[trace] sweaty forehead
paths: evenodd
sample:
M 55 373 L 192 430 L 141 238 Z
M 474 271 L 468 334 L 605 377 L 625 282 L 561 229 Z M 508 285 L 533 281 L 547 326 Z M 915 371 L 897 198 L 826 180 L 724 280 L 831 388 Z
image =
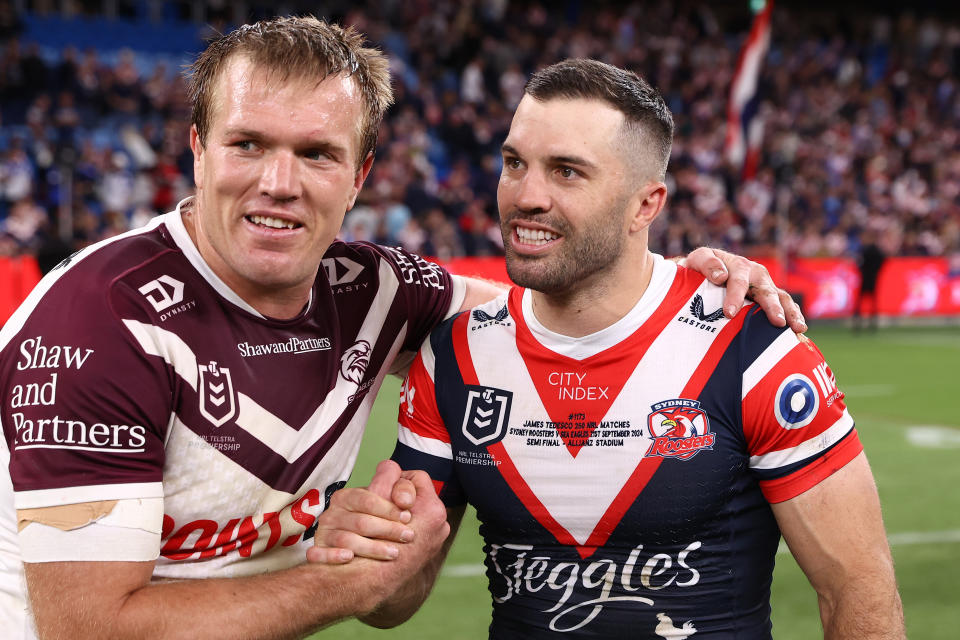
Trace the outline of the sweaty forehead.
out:
M 357 112 L 358 119 L 362 100 L 357 86 L 353 79 L 341 74 L 326 77 L 291 74 L 253 62 L 244 55 L 236 55 L 227 61 L 216 82 L 212 97 L 212 111 L 211 124 L 242 111 L 255 111 L 259 116 L 281 119 L 315 116 L 322 117 L 325 112 Z

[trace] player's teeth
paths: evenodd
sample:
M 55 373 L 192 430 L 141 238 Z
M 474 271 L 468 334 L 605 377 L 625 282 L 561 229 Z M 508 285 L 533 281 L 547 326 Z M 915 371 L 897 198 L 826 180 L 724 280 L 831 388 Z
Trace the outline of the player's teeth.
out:
M 292 222 L 286 221 L 270 217 L 254 215 L 249 218 L 256 224 L 278 229 L 293 229 L 296 225 Z
M 520 227 L 517 227 L 517 235 L 519 240 L 525 244 L 542 245 L 547 243 L 557 238 L 558 236 L 550 231 L 538 230 L 533 230 Z

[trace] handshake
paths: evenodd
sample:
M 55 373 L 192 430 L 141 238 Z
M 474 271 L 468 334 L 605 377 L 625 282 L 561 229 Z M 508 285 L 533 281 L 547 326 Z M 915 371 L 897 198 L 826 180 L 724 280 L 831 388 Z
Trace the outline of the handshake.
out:
M 459 506 L 449 518 L 446 508 L 438 497 L 431 479 L 425 471 L 403 471 L 394 461 L 380 461 L 368 488 L 343 488 L 332 495 L 329 507 L 318 517 L 313 547 L 307 550 L 307 563 L 332 568 L 342 564 L 344 588 L 353 591 L 362 604 L 358 618 L 370 625 L 385 628 L 402 623 L 416 611 L 430 592 L 452 542 L 450 519 L 458 525 L 463 509 Z

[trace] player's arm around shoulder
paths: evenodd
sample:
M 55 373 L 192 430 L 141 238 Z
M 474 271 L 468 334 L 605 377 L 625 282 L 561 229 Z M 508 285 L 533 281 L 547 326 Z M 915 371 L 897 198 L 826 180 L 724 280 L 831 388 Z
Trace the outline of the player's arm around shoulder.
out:
M 464 288 L 464 295 L 459 307 L 455 312 L 464 312 L 490 301 L 500 296 L 509 288 L 507 284 L 473 277 L 460 277 Z
M 778 288 L 767 269 L 763 265 L 741 256 L 718 249 L 701 247 L 691 252 L 688 256 L 677 258 L 676 262 L 705 276 L 713 284 L 722 285 L 726 287 L 723 305 L 724 314 L 729 318 L 736 316 L 748 297 L 758 304 L 772 324 L 779 327 L 787 325 L 796 333 L 804 333 L 808 328 L 799 307 L 785 289 Z
M 793 498 L 771 505 L 787 545 L 817 593 L 825 639 L 901 640 L 905 638 L 902 605 L 895 580 L 893 562 L 882 521 L 880 504 L 875 483 L 865 454 L 861 451 L 855 458 L 820 483 Z

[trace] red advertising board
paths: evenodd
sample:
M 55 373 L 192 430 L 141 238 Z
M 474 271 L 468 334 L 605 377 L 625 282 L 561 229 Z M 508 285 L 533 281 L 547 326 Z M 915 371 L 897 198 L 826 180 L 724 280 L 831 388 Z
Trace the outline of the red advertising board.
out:
M 960 313 L 960 274 L 955 270 L 951 273 L 950 264 L 946 258 L 903 257 L 890 259 L 885 262 L 878 279 L 878 302 L 880 314 L 894 316 L 923 316 Z
M 788 265 L 785 289 L 801 295 L 803 312 L 809 318 L 845 317 L 851 315 L 853 311 L 860 279 L 856 265 L 853 260 L 841 258 L 798 258 L 790 261 Z
M 896 257 L 885 262 L 878 281 L 877 296 L 880 315 L 892 316 L 960 315 L 960 255 L 953 258 Z M 837 318 L 851 316 L 859 290 L 860 277 L 854 260 L 847 258 L 792 258 L 786 266 L 776 258 L 752 257 L 767 267 L 776 282 L 793 293 L 800 294 L 805 315 L 810 318 Z M 35 261 L 31 256 L 14 258 L 0 258 L 0 326 L 4 322 L 41 277 Z M 509 283 L 503 257 L 464 257 L 441 263 L 453 273 Z
M 960 315 L 960 256 L 951 261 L 945 258 L 904 257 L 887 259 L 878 280 L 877 296 L 880 314 L 891 316 Z M 855 261 L 850 258 L 792 258 L 785 268 L 783 262 L 773 257 L 751 257 L 767 268 L 776 282 L 791 292 L 801 296 L 804 313 L 809 318 L 842 318 L 851 316 L 859 294 L 860 278 Z M 509 283 L 503 258 L 456 258 L 442 264 L 454 273 Z
M 7 320 L 39 281 L 41 277 L 40 270 L 35 259 L 30 255 L 14 257 L 0 256 L 0 326 Z

